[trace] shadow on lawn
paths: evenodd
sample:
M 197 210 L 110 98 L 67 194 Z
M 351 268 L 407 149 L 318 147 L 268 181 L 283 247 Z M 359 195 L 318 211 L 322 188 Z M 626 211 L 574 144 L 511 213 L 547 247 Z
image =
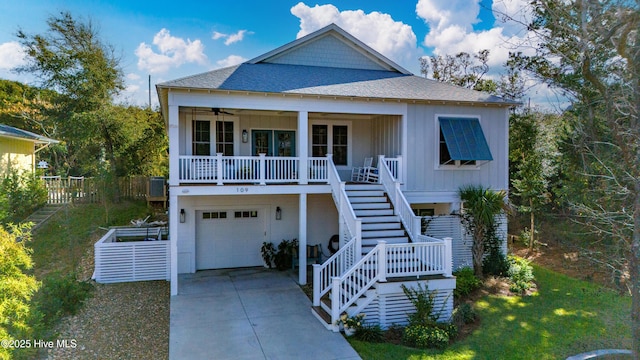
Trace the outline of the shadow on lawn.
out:
M 601 348 L 631 348 L 631 334 L 629 318 L 630 298 L 592 284 L 565 276 L 539 267 L 535 267 L 535 275 L 539 285 L 537 294 L 525 297 L 506 297 L 490 296 L 478 301 L 476 305 L 482 321 L 481 327 L 465 342 L 480 354 L 488 353 L 489 347 L 503 349 L 494 355 L 523 359 L 536 358 L 564 358 L 570 355 Z

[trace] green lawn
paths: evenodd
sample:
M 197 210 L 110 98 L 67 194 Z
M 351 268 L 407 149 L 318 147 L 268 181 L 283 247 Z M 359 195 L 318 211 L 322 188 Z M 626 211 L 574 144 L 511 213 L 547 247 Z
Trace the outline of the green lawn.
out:
M 33 236 L 33 240 L 29 245 L 33 250 L 32 258 L 34 262 L 34 271 L 37 277 L 40 278 L 51 271 L 60 271 L 64 273 L 73 272 L 76 268 L 83 255 L 106 231 L 98 228 L 116 225 L 127 225 L 133 219 L 144 218 L 149 214 L 145 201 L 124 201 L 118 204 L 111 205 L 107 208 L 101 204 L 87 204 L 69 205 L 60 211 L 37 231 Z
M 423 351 L 387 344 L 373 344 L 351 340 L 350 342 L 363 359 L 562 359 L 574 354 L 602 348 L 631 348 L 630 312 L 630 297 L 622 296 L 594 284 L 574 279 L 538 266 L 534 266 L 534 272 L 538 285 L 538 293 L 528 297 L 513 297 L 491 296 L 480 299 L 476 304 L 476 309 L 481 319 L 481 325 L 473 334 L 443 351 Z

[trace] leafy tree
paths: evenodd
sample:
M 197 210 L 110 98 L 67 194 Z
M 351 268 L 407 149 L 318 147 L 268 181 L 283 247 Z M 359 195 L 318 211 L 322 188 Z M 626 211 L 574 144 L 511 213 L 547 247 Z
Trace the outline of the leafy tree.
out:
M 111 112 L 113 99 L 124 87 L 123 73 L 113 48 L 102 41 L 97 30 L 90 21 L 77 21 L 69 12 L 63 12 L 56 16 L 52 16 L 47 19 L 48 31 L 43 34 L 30 35 L 22 30 L 18 31 L 17 35 L 27 55 L 27 65 L 16 70 L 35 74 L 40 80 L 43 87 L 55 91 L 61 95 L 49 115 L 58 119 L 61 134 L 68 142 L 69 153 L 68 166 L 72 169 L 77 169 L 96 161 L 107 161 L 112 172 L 118 172 L 118 163 L 114 152 L 116 133 L 119 127 Z
M 420 58 L 421 73 L 427 77 L 431 74 L 432 78 L 438 81 L 450 83 L 459 86 L 476 90 L 483 91 L 495 94 L 497 90 L 497 84 L 494 80 L 484 78 L 489 70 L 488 62 L 490 51 L 485 49 L 473 55 L 465 52 L 460 52 L 454 56 L 450 55 L 441 55 L 429 57 L 428 56 Z
M 472 252 L 474 273 L 478 278 L 483 278 L 483 260 L 488 239 L 497 227 L 496 217 L 506 209 L 505 200 L 506 194 L 502 191 L 494 191 L 490 189 L 471 185 L 459 188 L 459 194 L 460 198 L 463 202 L 462 219 L 466 226 L 467 230 L 473 237 Z
M 563 90 L 572 102 L 572 107 L 564 114 L 573 124 L 567 148 L 573 150 L 570 159 L 574 161 L 573 169 L 580 171 L 573 178 L 579 181 L 577 186 L 587 190 L 584 194 L 570 202 L 578 218 L 603 238 L 611 239 L 611 246 L 618 250 L 608 261 L 609 265 L 629 274 L 628 286 L 633 299 L 631 312 L 633 348 L 635 359 L 640 359 L 640 120 L 640 22 L 640 3 L 636 1 L 614 0 L 591 1 L 585 0 L 560 1 L 556 0 L 534 0 L 532 4 L 534 19 L 527 27 L 536 34 L 540 44 L 535 55 L 521 57 L 526 68 L 549 85 Z
M 530 220 L 529 235 L 529 249 L 533 248 L 536 230 L 535 221 L 535 215 L 550 200 L 549 180 L 554 173 L 555 168 L 553 159 L 555 152 L 555 141 L 549 134 L 549 124 L 545 123 L 551 118 L 550 114 L 546 116 L 538 113 L 527 113 L 519 114 L 513 113 L 510 118 L 510 140 L 509 151 L 511 179 L 518 210 L 529 215 Z
M 0 339 L 7 340 L 30 339 L 31 331 L 28 322 L 31 315 L 30 302 L 31 298 L 38 288 L 39 284 L 33 275 L 25 274 L 32 266 L 32 261 L 30 255 L 30 250 L 26 245 L 30 239 L 29 226 L 10 226 L 7 230 L 0 226 Z M 12 349 L 2 346 L 0 350 L 0 358 L 5 359 L 11 358 Z

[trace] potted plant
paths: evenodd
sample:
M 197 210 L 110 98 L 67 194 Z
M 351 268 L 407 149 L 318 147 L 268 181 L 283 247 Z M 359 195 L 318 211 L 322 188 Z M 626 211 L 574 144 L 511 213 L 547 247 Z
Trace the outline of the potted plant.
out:
M 346 336 L 353 336 L 358 329 L 362 328 L 366 314 L 362 313 L 350 317 L 344 312 L 337 321 L 337 325 L 342 325 L 344 332 Z
M 272 242 L 268 242 L 264 241 L 261 247 L 261 255 L 263 259 L 265 265 L 264 266 L 269 268 L 269 269 L 273 268 L 273 263 L 275 259 L 276 251 L 275 247 Z

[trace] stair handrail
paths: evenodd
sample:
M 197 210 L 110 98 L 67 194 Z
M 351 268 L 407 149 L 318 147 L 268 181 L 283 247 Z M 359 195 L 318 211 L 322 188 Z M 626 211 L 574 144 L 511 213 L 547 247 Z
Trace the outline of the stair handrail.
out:
M 341 180 L 338 172 L 332 159 L 332 154 L 327 154 L 328 180 L 334 201 L 338 210 L 339 216 L 339 222 L 347 227 L 348 235 L 343 238 L 350 239 L 355 238 L 356 254 L 356 260 L 358 260 L 361 252 L 361 241 L 362 237 L 361 232 L 361 220 L 356 217 L 355 212 L 349 200 L 345 189 L 346 183 Z M 342 230 L 340 236 L 343 236 Z
M 355 237 L 353 237 L 334 254 L 321 264 L 313 264 L 313 306 L 320 306 L 320 299 L 331 289 L 332 283 L 332 279 L 336 277 L 340 277 L 354 265 L 355 261 L 355 254 L 356 250 L 355 243 Z
M 334 327 L 341 314 L 345 311 L 378 281 L 382 282 L 386 281 L 386 262 L 384 258 L 386 255 L 386 241 L 378 241 L 377 245 L 341 276 L 332 278 L 331 297 L 331 320 Z
M 408 235 L 413 242 L 423 242 L 428 240 L 421 238 L 421 221 L 420 217 L 416 216 L 400 188 L 400 182 L 394 178 L 384 159 L 384 155 L 380 155 L 378 163 L 379 165 L 379 180 L 389 197 L 389 198 L 393 205 L 395 214 L 399 216 L 403 224 Z

